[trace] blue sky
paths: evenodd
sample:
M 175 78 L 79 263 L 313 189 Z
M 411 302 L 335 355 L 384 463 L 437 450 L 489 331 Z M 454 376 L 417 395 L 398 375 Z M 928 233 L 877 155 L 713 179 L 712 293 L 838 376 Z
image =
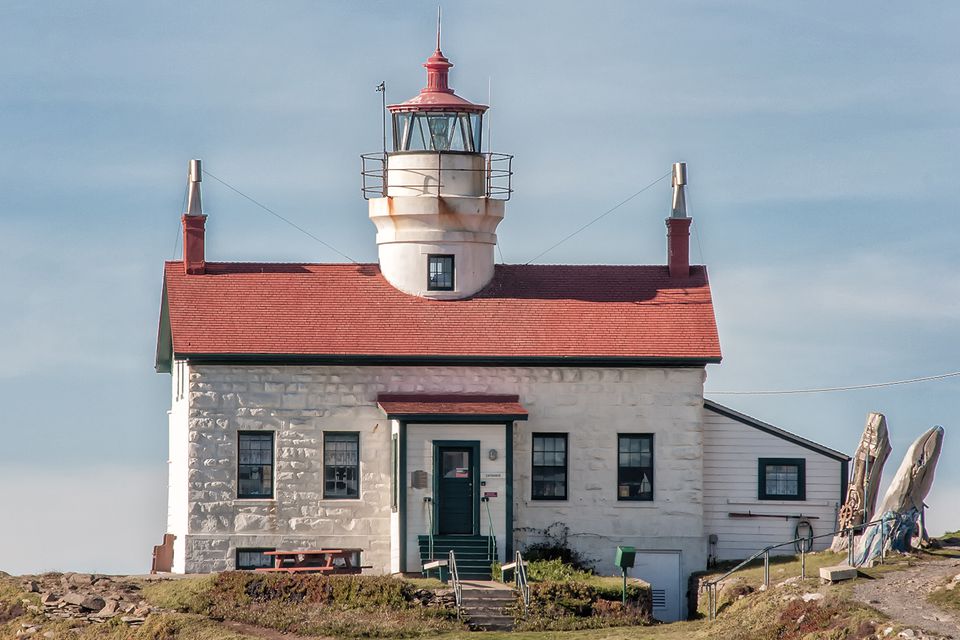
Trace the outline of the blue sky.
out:
M 956 39 L 960 8 L 945 1 L 913 6 L 859 2 L 504 2 L 444 3 L 444 51 L 455 64 L 450 83 L 464 96 L 484 103 L 491 81 L 493 147 L 515 155 L 515 193 L 498 233 L 506 262 L 524 262 L 684 159 L 689 166 L 694 258 L 709 265 L 725 359 L 708 370 L 708 391 L 804 388 L 876 382 L 960 370 L 958 252 L 960 69 Z M 380 147 L 379 81 L 386 80 L 389 101 L 406 100 L 423 86 L 422 62 L 433 50 L 435 2 L 208 2 L 149 7 L 119 2 L 6 2 L 0 10 L 0 233 L 5 259 L 0 275 L 0 397 L 3 407 L 0 476 L 11 504 L 0 535 L 0 569 L 13 572 L 65 569 L 123 572 L 148 570 L 150 549 L 165 531 L 167 377 L 152 371 L 163 260 L 174 254 L 188 158 L 202 157 L 208 169 L 360 261 L 376 261 L 374 232 L 360 194 L 358 154 Z M 894 471 L 910 441 L 934 423 L 947 427 L 945 447 L 929 504 L 932 529 L 960 528 L 956 428 L 960 378 L 946 381 L 849 393 L 784 396 L 714 396 L 723 403 L 846 452 L 853 451 L 869 410 L 887 413 L 895 449 L 887 468 Z M 204 181 L 209 255 L 214 260 L 340 261 L 330 250 L 272 218 L 210 179 Z M 663 263 L 670 187 L 665 181 L 539 260 L 562 263 Z

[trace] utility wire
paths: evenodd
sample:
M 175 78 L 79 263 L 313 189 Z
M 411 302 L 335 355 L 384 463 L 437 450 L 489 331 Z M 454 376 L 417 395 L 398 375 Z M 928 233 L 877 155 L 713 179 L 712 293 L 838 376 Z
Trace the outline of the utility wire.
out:
M 357 261 L 334 247 L 320 238 L 256 200 L 210 172 L 203 170 L 203 174 L 208 176 L 219 182 L 226 187 L 277 218 L 333 251 L 342 257 L 356 264 Z
M 183 222 L 181 217 L 178 221 L 178 229 L 176 234 L 170 261 L 176 260 L 176 255 Z M 184 189 L 183 200 L 181 208 L 181 212 L 185 212 L 187 198 L 189 186 L 185 185 Z
M 542 252 L 524 264 L 529 265 L 544 255 L 573 237 L 619 208 L 666 178 L 671 175 L 671 170 L 664 174 L 636 192 L 603 213 L 599 215 Z
M 784 390 L 750 391 L 721 391 L 705 392 L 705 395 L 775 395 L 816 393 L 848 391 L 886 387 L 938 380 L 960 376 L 960 371 L 888 382 L 837 387 Z

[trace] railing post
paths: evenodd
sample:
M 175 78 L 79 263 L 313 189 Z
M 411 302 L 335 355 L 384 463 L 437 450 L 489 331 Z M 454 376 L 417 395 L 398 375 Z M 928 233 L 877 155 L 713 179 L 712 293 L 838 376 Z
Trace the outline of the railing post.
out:
M 805 544 L 801 541 L 801 579 L 806 579 L 805 564 Z
M 764 553 L 764 587 L 769 588 L 770 579 L 769 576 L 769 548 Z
M 881 555 L 880 564 L 883 565 L 885 561 L 886 533 L 885 522 L 886 520 L 885 513 L 881 518 Z
M 854 562 L 854 537 L 853 533 L 854 529 L 852 525 L 848 529 L 847 537 L 848 541 L 848 554 L 847 562 L 848 566 L 853 566 Z

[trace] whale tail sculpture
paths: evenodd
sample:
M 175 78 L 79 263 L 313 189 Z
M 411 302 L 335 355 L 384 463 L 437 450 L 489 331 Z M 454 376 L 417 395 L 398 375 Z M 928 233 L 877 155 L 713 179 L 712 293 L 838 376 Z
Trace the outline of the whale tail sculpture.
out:
M 937 426 L 928 430 L 915 441 L 908 450 L 878 509 L 883 522 L 867 527 L 857 543 L 853 562 L 858 566 L 871 563 L 881 555 L 884 548 L 900 551 L 908 551 L 911 546 L 911 540 L 914 535 L 923 536 L 920 523 L 924 500 L 933 482 L 935 469 L 942 447 L 944 428 Z
M 891 451 L 886 422 L 883 413 L 868 413 L 865 427 L 852 462 L 852 476 L 848 484 L 844 503 L 838 514 L 838 530 L 857 526 L 870 521 L 873 515 L 884 465 Z M 839 534 L 834 537 L 831 548 L 835 552 L 845 551 L 848 547 L 848 537 L 844 534 Z

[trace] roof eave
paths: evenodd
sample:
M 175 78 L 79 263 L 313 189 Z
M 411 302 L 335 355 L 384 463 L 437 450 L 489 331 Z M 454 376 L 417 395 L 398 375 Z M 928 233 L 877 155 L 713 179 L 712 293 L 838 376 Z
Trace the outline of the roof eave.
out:
M 541 356 L 402 354 L 298 354 L 276 353 L 203 353 L 173 352 L 173 358 L 187 360 L 195 364 L 227 364 L 322 365 L 358 365 L 362 366 L 387 365 L 401 366 L 430 365 L 457 365 L 476 366 L 493 365 L 536 366 L 651 367 L 668 367 L 689 368 L 721 363 L 721 356 L 693 357 L 607 356 Z
M 729 418 L 805 448 L 842 462 L 848 462 L 852 458 L 846 454 L 807 439 L 778 427 L 774 426 L 715 402 L 704 398 L 704 408 Z

